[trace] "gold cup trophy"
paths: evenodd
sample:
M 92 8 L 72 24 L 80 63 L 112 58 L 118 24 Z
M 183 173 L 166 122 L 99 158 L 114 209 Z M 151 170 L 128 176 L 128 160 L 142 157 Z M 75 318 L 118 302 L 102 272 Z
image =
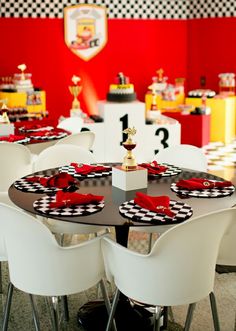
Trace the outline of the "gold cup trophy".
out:
M 73 75 L 72 79 L 71 79 L 74 85 L 73 86 L 69 86 L 69 90 L 71 94 L 74 98 L 72 102 L 72 110 L 76 110 L 80 109 L 80 103 L 78 99 L 78 97 L 82 90 L 82 86 L 78 85 L 78 84 L 81 80 L 79 76 Z
M 133 137 L 136 133 L 137 131 L 134 127 L 132 128 L 128 128 L 124 130 L 123 129 L 123 133 L 127 134 L 128 136 L 127 140 L 123 143 L 124 148 L 127 150 L 127 153 L 123 160 L 122 169 L 127 170 L 125 171 L 135 170 L 137 169 L 137 165 L 135 157 L 132 152 L 132 151 L 136 146 L 136 141 L 135 143 L 132 139 L 132 135 Z

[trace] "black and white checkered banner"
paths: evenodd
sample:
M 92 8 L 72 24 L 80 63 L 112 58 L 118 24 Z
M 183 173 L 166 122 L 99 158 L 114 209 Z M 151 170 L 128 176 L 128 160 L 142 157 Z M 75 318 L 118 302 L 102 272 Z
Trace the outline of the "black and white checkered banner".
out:
M 1 6 L 0 17 L 6 17 L 25 18 L 29 17 L 36 18 L 63 18 L 63 11 L 64 7 L 81 4 L 92 4 L 104 6 L 107 10 L 108 17 L 112 19 L 116 18 L 135 19 L 181 19 L 196 18 L 219 17 L 231 17 L 236 16 L 236 0 L 142 0 L 74 0 L 65 0 L 61 1 L 53 0 L 37 0 L 33 1 L 29 0 L 1 0 Z
M 56 200 L 55 196 L 45 196 L 35 201 L 33 204 L 34 209 L 40 213 L 52 216 L 84 216 L 99 212 L 99 211 L 103 209 L 104 205 L 105 205 L 103 200 L 101 202 L 97 204 L 77 205 L 69 207 L 57 208 L 50 208 L 50 204 L 51 202 L 55 202 Z
M 152 223 L 157 225 L 172 224 L 176 224 L 184 221 L 191 217 L 193 213 L 191 206 L 179 201 L 171 200 L 169 207 L 172 212 L 176 215 L 172 218 L 166 215 L 150 211 L 141 207 L 134 203 L 134 200 L 131 200 L 120 205 L 119 210 L 121 215 L 126 218 L 133 220 L 131 221 Z
M 186 196 L 198 198 L 218 198 L 227 196 L 232 195 L 235 190 L 235 187 L 233 186 L 225 187 L 221 188 L 217 188 L 198 190 L 190 190 L 182 189 L 179 187 L 174 183 L 172 183 L 171 186 L 171 190 L 178 194 L 176 195 L 182 196 Z

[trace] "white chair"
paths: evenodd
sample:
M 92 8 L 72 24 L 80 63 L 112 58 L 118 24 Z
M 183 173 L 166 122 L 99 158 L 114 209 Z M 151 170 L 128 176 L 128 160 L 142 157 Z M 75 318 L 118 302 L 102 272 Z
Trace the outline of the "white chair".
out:
M 185 222 L 174 227 L 163 234 L 155 243 L 151 251 L 148 255 L 143 255 L 121 246 L 110 239 L 106 238 L 102 239 L 102 246 L 104 255 L 106 274 L 109 281 L 114 280 L 117 289 L 113 303 L 108 325 L 107 330 L 110 330 L 110 322 L 114 314 L 119 295 L 119 291 L 128 297 L 136 301 L 157 307 L 163 306 L 168 307 L 173 306 L 190 304 L 185 325 L 185 331 L 189 330 L 193 311 L 197 302 L 209 295 L 210 299 L 215 331 L 216 330 L 220 331 L 215 299 L 213 292 L 215 272 L 215 267 L 219 246 L 224 233 L 231 222 L 235 222 L 236 214 L 236 209 L 227 209 L 211 213 Z M 155 324 L 158 331 L 159 309 L 156 309 Z
M 69 144 L 70 144 L 82 147 L 88 150 L 91 150 L 95 139 L 95 135 L 93 132 L 89 131 L 84 131 L 78 133 L 72 134 L 68 136 L 57 141 L 58 142 L 54 145 Z
M 217 265 L 232 266 L 236 266 L 236 219 L 234 223 L 233 221 L 230 226 L 227 230 L 222 239 L 217 260 Z
M 196 146 L 184 144 L 180 144 L 180 145 L 169 146 L 169 147 L 163 149 L 156 155 L 156 159 L 159 163 L 163 163 L 163 162 L 175 165 L 181 167 L 194 170 L 206 172 L 207 170 L 207 160 L 206 156 L 202 150 Z
M 54 237 L 51 233 L 41 222 L 24 212 L 12 207 L 0 203 L 0 225 L 1 233 L 4 238 L 4 245 L 7 253 L 10 279 L 2 331 L 7 330 L 9 316 L 12 296 L 14 287 L 22 291 L 30 294 L 36 330 L 40 330 L 39 323 L 34 304 L 33 295 L 50 296 L 53 300 L 55 330 L 59 330 L 58 311 L 58 296 L 63 296 L 78 293 L 87 289 L 102 281 L 104 274 L 104 266 L 101 248 L 101 237 L 99 237 L 81 244 L 65 248 L 58 245 Z M 108 309 L 109 304 L 103 282 L 101 286 Z
M 207 170 L 207 160 L 206 156 L 202 150 L 196 146 L 184 144 L 170 146 L 160 151 L 156 156 L 156 161 L 159 163 L 166 163 L 174 165 L 180 167 L 199 171 L 206 172 Z M 148 243 L 148 252 L 151 249 L 153 236 L 152 233 L 159 232 L 157 231 L 161 228 L 149 226 L 151 227 L 136 227 L 132 229 L 135 231 L 142 232 L 146 232 L 149 234 Z
M 38 171 L 61 166 L 74 162 L 91 164 L 96 162 L 91 152 L 81 147 L 72 145 L 55 145 L 46 149 L 40 153 L 34 164 L 34 170 Z M 45 219 L 45 223 L 50 229 L 53 233 L 61 235 L 61 242 L 63 242 L 63 238 L 62 234 L 89 234 L 93 233 L 96 234 L 101 231 L 107 230 L 107 228 L 99 226 L 72 223 L 68 222 L 58 221 L 54 219 Z
M 0 201 L 6 203 L 10 205 L 14 205 L 10 200 L 8 196 L 8 190 L 11 184 L 16 180 L 28 174 L 32 173 L 32 169 L 31 154 L 27 147 L 19 144 L 6 142 L 2 142 L 0 145 L 0 153 L 1 157 L 0 166 Z
M 90 164 L 96 162 L 93 154 L 84 148 L 68 144 L 64 145 L 55 145 L 48 148 L 44 150 L 39 154 L 34 163 L 34 171 L 38 171 L 70 164 L 72 162 L 85 163 Z
M 57 124 L 57 128 L 63 129 L 69 131 L 74 134 L 75 133 L 79 133 L 81 130 L 83 123 L 83 119 L 79 117 L 71 117 L 67 118 L 63 119 L 65 120 L 60 121 L 58 125 Z

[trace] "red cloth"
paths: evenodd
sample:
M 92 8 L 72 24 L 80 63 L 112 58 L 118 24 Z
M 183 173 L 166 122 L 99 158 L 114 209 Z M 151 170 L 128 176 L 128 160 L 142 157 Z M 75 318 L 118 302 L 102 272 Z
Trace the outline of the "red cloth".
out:
M 108 168 L 103 166 L 97 166 L 86 164 L 82 164 L 80 167 L 80 165 L 76 163 L 72 163 L 69 165 L 73 166 L 76 172 L 76 173 L 85 175 L 90 173 L 93 172 L 97 172 L 108 171 L 112 168 Z
M 69 187 L 70 185 L 77 184 L 78 186 L 78 181 L 70 175 L 66 173 L 61 172 L 61 173 L 55 175 L 48 178 L 38 176 L 28 177 L 25 179 L 29 182 L 33 182 L 40 183 L 42 186 L 47 187 L 54 187 L 61 188 L 61 189 Z
M 157 161 L 153 161 L 150 163 L 142 163 L 138 165 L 140 166 L 147 169 L 148 170 L 148 174 L 160 174 L 164 172 L 169 168 L 165 166 L 163 166 L 158 164 Z
M 176 214 L 169 209 L 169 206 L 170 200 L 168 196 L 150 196 L 145 194 L 141 192 L 137 192 L 135 199 L 134 197 L 134 202 L 141 207 L 157 213 L 166 215 L 170 217 L 172 217 Z
M 38 129 L 43 127 L 44 126 L 46 125 L 41 126 L 43 125 L 40 124 L 33 124 L 29 123 L 25 124 L 22 128 L 21 126 L 20 130 L 24 131 Z
M 73 206 L 78 205 L 86 205 L 91 203 L 95 203 L 96 204 L 103 200 L 105 196 L 98 196 L 91 194 L 81 194 L 74 192 L 72 193 L 68 192 L 58 191 L 56 194 L 56 202 L 54 202 L 50 203 L 50 208 L 60 208 Z
M 233 185 L 231 181 L 214 181 L 202 178 L 191 178 L 187 180 L 179 180 L 175 185 L 181 189 L 194 190 L 202 190 L 206 189 L 219 188 L 228 187 Z
M 0 137 L 0 141 L 13 142 L 17 142 L 17 141 L 25 139 L 26 137 L 22 135 L 15 135 L 11 134 L 7 136 L 4 136 Z
M 35 137 L 33 136 L 48 137 L 53 136 L 58 134 L 60 132 L 53 130 L 49 130 L 51 131 L 45 130 L 41 130 L 43 131 L 39 131 L 30 133 L 30 136 Z

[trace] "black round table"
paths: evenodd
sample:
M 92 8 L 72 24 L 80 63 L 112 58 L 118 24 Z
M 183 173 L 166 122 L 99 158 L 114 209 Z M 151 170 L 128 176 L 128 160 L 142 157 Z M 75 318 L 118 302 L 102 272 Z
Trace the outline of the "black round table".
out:
M 119 208 L 120 204 L 133 199 L 136 192 L 140 190 L 128 191 L 124 191 L 112 186 L 112 179 L 110 175 L 106 177 L 85 179 L 80 181 L 79 193 L 91 193 L 95 195 L 104 195 L 105 207 L 99 212 L 86 216 L 75 216 L 71 217 L 59 216 L 56 217 L 50 216 L 50 218 L 55 218 L 58 220 L 93 225 L 110 226 L 115 227 L 116 237 L 117 242 L 124 246 L 127 246 L 129 230 L 130 227 L 154 226 L 156 224 L 132 221 L 121 216 L 119 212 Z M 236 195 L 235 190 L 231 196 L 212 198 L 178 197 L 170 188 L 171 183 L 178 181 L 180 179 L 186 179 L 194 177 L 210 179 L 211 180 L 224 180 L 221 178 L 210 174 L 188 170 L 183 168 L 181 173 L 174 176 L 154 178 L 150 177 L 148 181 L 148 185 L 147 189 L 142 189 L 142 191 L 152 196 L 156 196 L 165 195 L 169 196 L 171 200 L 180 200 L 191 206 L 193 210 L 193 217 L 199 216 L 210 212 L 230 207 L 234 205 L 236 200 Z M 19 207 L 27 211 L 42 216 L 46 216 L 33 208 L 33 202 L 46 194 L 42 194 L 25 192 L 19 190 L 12 184 L 8 192 L 11 200 Z M 58 173 L 58 169 L 50 169 L 34 173 L 34 175 L 42 175 L 49 176 Z M 131 312 L 127 307 L 127 301 L 125 307 L 121 312 L 128 317 Z M 101 310 L 99 306 L 97 315 L 92 314 L 92 319 L 100 318 Z M 161 232 L 171 226 L 169 225 L 156 225 L 161 228 Z M 85 330 L 93 330 L 93 326 L 89 327 L 89 322 Z M 97 328 L 98 331 L 106 329 L 104 324 L 101 329 Z M 149 330 L 149 328 L 141 327 L 142 331 Z M 86 312 L 86 318 L 90 319 Z M 96 304 L 93 309 L 96 310 Z M 104 308 L 105 315 L 107 313 Z

